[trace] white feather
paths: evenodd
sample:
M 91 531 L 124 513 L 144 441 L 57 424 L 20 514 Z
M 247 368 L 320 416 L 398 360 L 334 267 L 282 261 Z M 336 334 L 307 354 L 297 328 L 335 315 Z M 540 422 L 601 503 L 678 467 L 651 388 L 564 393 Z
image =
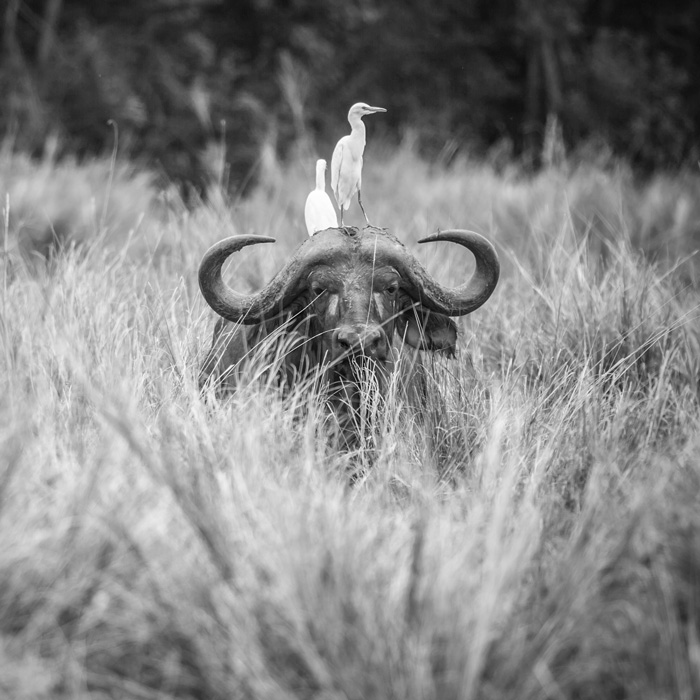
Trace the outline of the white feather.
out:
M 338 224 L 336 213 L 330 198 L 325 191 L 325 177 L 326 161 L 322 159 L 318 159 L 316 165 L 316 188 L 308 195 L 305 206 L 305 219 L 308 235 L 311 236 L 316 232 L 330 228 L 337 228 Z
M 342 137 L 337 143 L 332 156 L 331 165 L 331 187 L 340 210 L 342 227 L 344 211 L 349 208 L 352 198 L 357 194 L 365 219 L 369 223 L 360 198 L 363 156 L 366 140 L 366 130 L 362 119 L 364 115 L 387 111 L 383 108 L 370 106 L 364 103 L 355 103 L 348 112 L 348 120 L 351 126 L 351 134 Z

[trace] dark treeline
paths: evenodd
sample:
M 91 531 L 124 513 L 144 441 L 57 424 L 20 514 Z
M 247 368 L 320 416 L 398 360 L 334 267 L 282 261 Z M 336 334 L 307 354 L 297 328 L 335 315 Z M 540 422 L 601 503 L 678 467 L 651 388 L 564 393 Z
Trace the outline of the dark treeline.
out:
M 327 147 L 344 131 L 347 108 L 358 99 L 387 107 L 389 113 L 371 127 L 397 139 L 408 130 L 427 154 L 447 156 L 466 147 L 478 153 L 507 153 L 536 166 L 548 117 L 557 116 L 567 148 L 601 144 L 643 168 L 679 166 L 697 159 L 700 128 L 700 4 L 693 0 L 556 0 L 148 0 L 4 0 L 0 73 L 0 125 L 16 148 L 36 153 L 53 142 L 64 152 L 100 153 L 112 143 L 108 120 L 118 124 L 122 148 L 178 180 L 201 181 L 211 175 L 213 154 L 224 144 L 235 185 L 248 175 L 266 143 L 284 157 L 291 146 L 317 141 Z

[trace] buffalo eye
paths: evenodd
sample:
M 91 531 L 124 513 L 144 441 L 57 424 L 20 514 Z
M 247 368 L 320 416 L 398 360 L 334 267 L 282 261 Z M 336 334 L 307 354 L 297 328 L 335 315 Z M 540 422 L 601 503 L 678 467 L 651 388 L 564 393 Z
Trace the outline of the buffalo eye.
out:
M 311 285 L 311 289 L 312 293 L 315 297 L 319 297 L 320 296 L 326 291 L 324 287 L 317 283 L 315 283 Z
M 392 282 L 385 288 L 385 292 L 390 296 L 395 296 L 398 291 L 399 286 L 397 282 Z

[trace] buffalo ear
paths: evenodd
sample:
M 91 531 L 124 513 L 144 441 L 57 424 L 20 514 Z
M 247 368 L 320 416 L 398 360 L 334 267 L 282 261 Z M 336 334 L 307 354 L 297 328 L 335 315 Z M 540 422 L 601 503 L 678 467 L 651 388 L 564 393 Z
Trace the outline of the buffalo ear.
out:
M 455 354 L 457 335 L 457 327 L 453 320 L 446 316 L 426 310 L 420 307 L 415 307 L 405 311 L 397 320 L 397 325 L 399 333 L 407 344 L 417 349 L 442 352 L 451 357 Z
M 275 315 L 265 318 L 260 324 L 264 329 L 265 334 L 269 334 L 275 331 L 281 326 L 291 322 L 290 327 L 298 327 L 308 320 L 309 299 L 307 294 L 302 293 L 286 304 L 284 308 Z

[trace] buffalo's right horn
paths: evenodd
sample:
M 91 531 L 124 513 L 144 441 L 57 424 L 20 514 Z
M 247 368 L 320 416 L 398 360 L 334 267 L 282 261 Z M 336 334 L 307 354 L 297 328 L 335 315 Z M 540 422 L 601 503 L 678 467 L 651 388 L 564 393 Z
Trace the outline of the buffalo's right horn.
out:
M 412 283 L 413 290 L 408 290 L 426 309 L 449 316 L 459 316 L 468 314 L 481 306 L 490 296 L 496 287 L 500 273 L 500 266 L 495 248 L 487 239 L 475 232 L 454 229 L 437 232 L 418 241 L 418 243 L 445 241 L 456 243 L 466 248 L 475 256 L 476 268 L 469 280 L 455 288 L 446 288 L 434 280 L 421 266 L 413 265 L 404 272 Z

